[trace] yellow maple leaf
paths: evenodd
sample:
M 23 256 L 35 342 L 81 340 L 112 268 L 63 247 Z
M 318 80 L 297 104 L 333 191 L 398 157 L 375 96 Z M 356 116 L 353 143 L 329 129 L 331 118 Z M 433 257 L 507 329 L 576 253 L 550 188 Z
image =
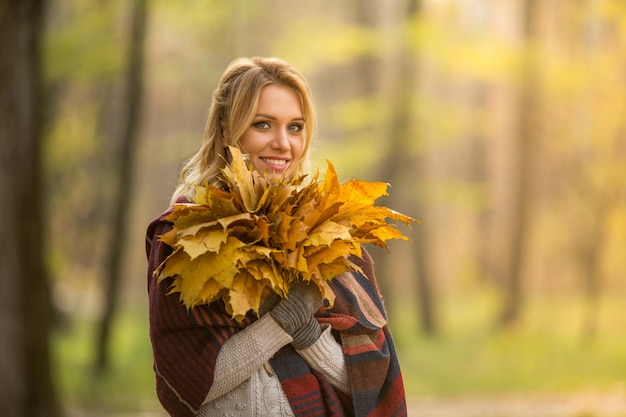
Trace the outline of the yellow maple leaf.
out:
M 318 246 L 329 246 L 334 240 L 339 239 L 351 240 L 352 236 L 350 233 L 350 228 L 348 227 L 332 221 L 327 221 L 322 223 L 312 230 L 305 241 L 305 245 Z
M 354 245 L 342 240 L 334 240 L 329 246 L 323 247 L 316 246 L 308 247 L 305 257 L 307 261 L 307 268 L 309 271 L 313 270 L 322 264 L 327 264 L 335 262 L 339 258 L 344 258 L 353 251 Z
M 215 281 L 224 288 L 232 287 L 232 281 L 235 274 L 239 272 L 232 263 L 224 263 L 217 268 L 214 263 L 216 255 L 212 253 L 200 256 L 192 260 L 184 251 L 180 250 L 173 253 L 166 261 L 165 266 L 160 272 L 161 278 L 170 277 L 175 277 L 172 287 L 170 292 L 180 292 L 181 301 L 189 308 L 201 303 L 202 299 L 201 294 L 207 280 L 206 276 L 213 276 Z
M 227 310 L 236 320 L 242 320 L 249 311 L 258 311 L 261 301 L 261 297 L 265 288 L 265 282 L 254 279 L 256 278 L 245 270 L 235 277 L 231 291 L 229 293 L 228 303 L 226 304 Z
M 198 304 L 208 304 L 220 298 L 220 294 L 225 290 L 224 286 L 215 280 L 211 279 L 212 280 L 206 280 L 198 296 Z
M 222 244 L 226 242 L 228 235 L 222 228 L 217 230 L 205 230 L 186 236 L 181 236 L 177 243 L 190 257 L 192 260 L 207 252 L 218 252 Z

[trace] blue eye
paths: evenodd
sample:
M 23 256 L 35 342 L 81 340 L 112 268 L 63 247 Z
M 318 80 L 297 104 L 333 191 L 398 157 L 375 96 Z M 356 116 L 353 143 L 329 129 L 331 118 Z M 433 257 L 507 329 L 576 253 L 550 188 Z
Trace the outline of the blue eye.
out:
M 264 121 L 260 121 L 253 124 L 254 127 L 261 129 L 268 129 L 270 126 L 268 122 Z
M 301 131 L 303 128 L 303 126 L 299 124 L 292 124 L 294 125 L 290 125 L 288 129 L 289 129 L 289 131 L 293 133 L 297 133 Z

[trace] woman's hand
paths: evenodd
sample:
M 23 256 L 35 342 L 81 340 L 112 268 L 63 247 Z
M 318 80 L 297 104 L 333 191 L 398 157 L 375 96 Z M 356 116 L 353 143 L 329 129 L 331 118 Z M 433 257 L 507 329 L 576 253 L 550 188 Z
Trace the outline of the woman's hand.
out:
M 281 297 L 277 294 L 272 292 L 265 296 L 260 304 L 258 312 L 258 316 L 260 317 L 264 315 L 270 311 L 281 301 Z
M 301 282 L 297 282 L 292 285 L 286 299 L 283 300 L 270 311 L 272 317 L 293 339 L 292 345 L 299 350 L 305 349 L 314 343 L 319 337 L 321 333 L 321 329 L 319 324 L 313 315 L 321 307 L 323 300 L 320 292 L 315 284 Z

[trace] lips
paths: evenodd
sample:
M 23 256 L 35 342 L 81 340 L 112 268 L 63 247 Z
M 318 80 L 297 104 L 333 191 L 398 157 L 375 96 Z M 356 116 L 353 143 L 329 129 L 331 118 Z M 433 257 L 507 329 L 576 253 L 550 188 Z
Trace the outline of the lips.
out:
M 289 161 L 288 159 L 282 159 L 263 157 L 258 158 L 275 170 L 281 170 L 285 169 L 288 165 Z

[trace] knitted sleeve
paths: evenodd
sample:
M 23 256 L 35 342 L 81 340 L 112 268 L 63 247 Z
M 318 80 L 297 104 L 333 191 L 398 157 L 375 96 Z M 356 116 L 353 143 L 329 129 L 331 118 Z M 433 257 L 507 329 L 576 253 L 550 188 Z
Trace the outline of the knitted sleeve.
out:
M 290 343 L 292 339 L 268 313 L 259 319 L 231 337 L 223 344 L 217 356 L 213 379 L 213 384 L 203 403 L 215 400 L 238 386 L 245 381 L 266 362 L 282 347 Z
M 331 332 L 331 326 L 327 324 L 322 324 L 323 331 L 320 337 L 314 344 L 303 350 L 297 350 L 298 354 L 314 369 L 324 375 L 334 387 L 349 395 L 351 392 L 345 360 L 341 345 L 335 339 Z

